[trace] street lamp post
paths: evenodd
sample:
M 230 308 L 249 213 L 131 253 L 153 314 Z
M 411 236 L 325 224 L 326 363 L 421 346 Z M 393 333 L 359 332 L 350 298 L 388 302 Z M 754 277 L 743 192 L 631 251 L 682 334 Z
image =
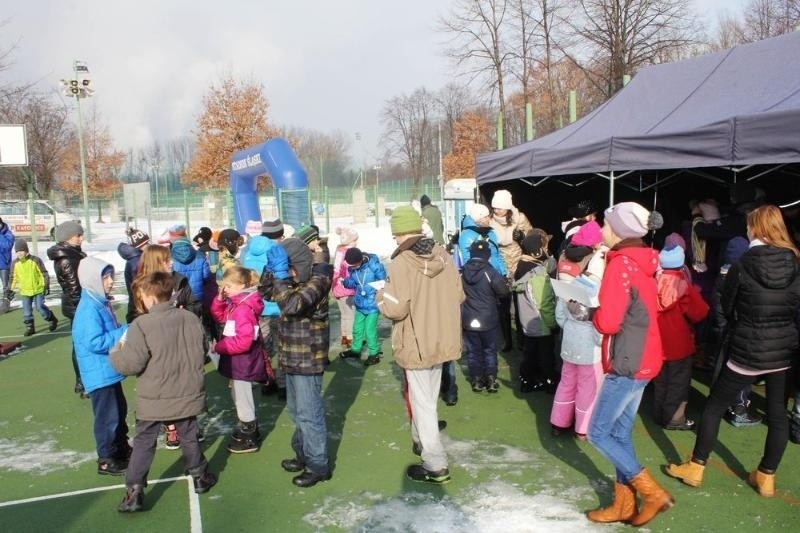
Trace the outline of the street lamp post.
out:
M 88 66 L 83 61 L 73 60 L 73 66 L 74 78 L 69 80 L 61 79 L 61 84 L 64 90 L 65 96 L 74 97 L 76 100 L 78 119 L 78 130 L 79 150 L 81 173 L 81 181 L 84 212 L 84 216 L 85 234 L 87 242 L 91 243 L 91 234 L 88 191 L 83 136 L 82 117 L 80 100 L 92 96 L 94 91 L 90 88 L 91 80 L 85 77 L 89 72 Z
M 373 165 L 373 168 L 376 172 L 375 200 L 376 227 L 379 227 L 380 216 L 379 201 L 379 172 L 381 168 L 381 164 Z

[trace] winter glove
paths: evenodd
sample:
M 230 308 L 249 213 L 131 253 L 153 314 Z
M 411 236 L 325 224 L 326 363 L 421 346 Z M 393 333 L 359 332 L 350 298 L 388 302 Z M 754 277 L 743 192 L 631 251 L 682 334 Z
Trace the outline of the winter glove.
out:
M 573 300 L 569 300 L 566 305 L 568 310 L 574 319 L 578 321 L 587 321 L 591 320 L 593 314 L 593 310 Z
M 518 229 L 514 229 L 512 233 L 512 238 L 514 242 L 521 243 L 523 239 L 524 241 L 525 235 L 525 234 L 522 230 Z

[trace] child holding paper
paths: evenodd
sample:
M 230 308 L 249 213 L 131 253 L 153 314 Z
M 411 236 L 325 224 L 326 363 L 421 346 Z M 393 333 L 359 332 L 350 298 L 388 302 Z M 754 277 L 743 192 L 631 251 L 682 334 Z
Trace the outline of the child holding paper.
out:
M 355 317 L 354 319 L 351 348 L 341 353 L 340 358 L 360 358 L 362 347 L 365 341 L 368 349 L 368 356 L 364 363 L 365 367 L 379 363 L 381 358 L 380 344 L 378 338 L 378 327 L 379 311 L 376 303 L 377 283 L 386 279 L 386 272 L 377 255 L 362 252 L 358 247 L 348 248 L 343 259 L 348 265 L 349 276 L 341 280 L 341 284 L 345 288 L 354 290 Z
M 553 436 L 559 436 L 574 427 L 575 438 L 585 441 L 598 390 L 603 378 L 600 349 L 602 337 L 591 322 L 591 314 L 596 305 L 586 305 L 596 299 L 605 265 L 604 252 L 598 252 L 602 243 L 601 227 L 595 222 L 590 220 L 573 237 L 572 246 L 587 247 L 592 258 L 586 262 L 586 269 L 570 282 L 553 281 L 557 298 L 555 314 L 557 322 L 563 331 L 560 354 L 563 361 L 560 380 L 555 395 L 550 418 Z M 571 291 L 573 297 L 579 289 L 582 293 L 582 303 L 568 297 L 571 295 L 558 289 L 563 286 Z

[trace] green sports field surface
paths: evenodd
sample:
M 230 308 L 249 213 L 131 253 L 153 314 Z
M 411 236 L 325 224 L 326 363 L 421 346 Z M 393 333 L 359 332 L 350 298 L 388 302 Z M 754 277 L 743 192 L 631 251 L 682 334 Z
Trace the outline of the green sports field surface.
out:
M 452 481 L 442 487 L 407 481 L 404 469 L 419 459 L 411 453 L 410 433 L 401 392 L 401 370 L 392 362 L 391 347 L 384 341 L 384 361 L 367 369 L 354 360 L 337 360 L 338 346 L 333 344 L 324 386 L 331 458 L 335 465 L 333 479 L 309 489 L 295 488 L 279 461 L 292 455 L 289 443 L 293 427 L 283 402 L 273 396 L 263 398 L 255 389 L 260 427 L 265 438 L 258 454 L 230 455 L 225 446 L 236 419 L 226 382 L 209 364 L 207 371 L 208 413 L 200 419 L 208 439 L 203 444 L 212 471 L 219 474 L 219 483 L 207 494 L 195 496 L 184 476 L 180 452 L 163 449 L 163 435 L 150 474 L 144 512 L 123 516 L 115 510 L 123 494 L 124 478 L 97 475 L 90 403 L 74 395 L 68 322 L 63 320 L 57 331 L 25 338 L 23 351 L 0 359 L 0 532 L 47 531 L 432 531 L 563 532 L 627 529 L 624 525 L 601 526 L 587 522 L 584 511 L 610 501 L 614 470 L 588 443 L 550 435 L 549 414 L 552 396 L 542 392 L 520 395 L 515 386 L 519 353 L 500 356 L 500 393 L 492 395 L 471 393 L 464 377 L 465 365 L 458 374 L 459 402 L 450 408 L 440 403 L 439 418 L 448 421 L 442 437 L 449 456 Z M 646 392 L 634 432 L 639 459 L 676 498 L 676 506 L 641 529 L 656 531 L 792 531 L 800 518 L 800 447 L 790 443 L 777 476 L 777 496 L 768 500 L 757 495 L 744 481 L 759 460 L 767 426 L 736 429 L 724 423 L 701 489 L 691 489 L 661 473 L 662 466 L 688 456 L 694 441 L 693 432 L 667 432 L 650 422 L 650 395 Z M 0 342 L 23 339 L 21 314 L 19 308 L 0 317 Z M 697 374 L 690 402 L 690 417 L 696 417 L 707 391 L 705 374 Z M 129 403 L 129 426 L 134 424 L 136 379 L 123 382 Z M 763 410 L 763 390 L 756 388 L 755 406 Z M 381 339 L 388 339 L 389 324 L 381 321 Z M 46 326 L 37 315 L 37 327 Z

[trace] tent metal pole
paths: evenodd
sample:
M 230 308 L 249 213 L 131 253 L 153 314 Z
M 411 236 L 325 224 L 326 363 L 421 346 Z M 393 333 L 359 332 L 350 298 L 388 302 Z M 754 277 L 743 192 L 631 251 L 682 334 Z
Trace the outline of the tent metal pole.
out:
M 614 191 L 615 175 L 613 169 L 610 173 L 609 180 L 609 207 L 613 206 L 614 204 Z

